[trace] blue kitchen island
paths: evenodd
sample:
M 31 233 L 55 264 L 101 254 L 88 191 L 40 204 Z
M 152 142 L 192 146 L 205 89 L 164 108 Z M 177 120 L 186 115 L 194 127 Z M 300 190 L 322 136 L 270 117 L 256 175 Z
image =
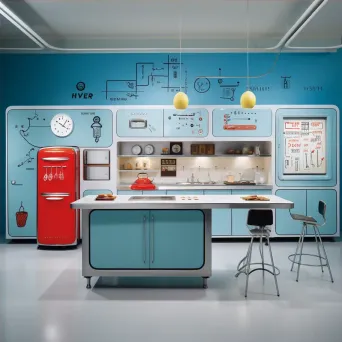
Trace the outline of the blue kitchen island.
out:
M 268 196 L 270 200 L 265 202 L 246 201 L 237 195 L 224 195 L 220 196 L 200 195 L 198 196 L 117 196 L 114 201 L 97 201 L 95 196 L 87 196 L 71 204 L 72 209 L 81 209 L 83 246 L 82 247 L 82 274 L 87 280 L 87 288 L 91 288 L 91 277 L 95 276 L 99 277 L 104 276 L 116 277 L 123 276 L 148 276 L 203 277 L 203 287 L 207 289 L 207 279 L 212 275 L 211 258 L 211 209 L 220 208 L 253 209 L 288 209 L 293 208 L 293 203 L 276 196 Z

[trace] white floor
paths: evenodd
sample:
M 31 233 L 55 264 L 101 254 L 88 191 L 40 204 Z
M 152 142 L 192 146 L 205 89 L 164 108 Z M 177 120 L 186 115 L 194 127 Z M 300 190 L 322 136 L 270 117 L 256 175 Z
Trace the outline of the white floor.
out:
M 134 284 L 129 288 L 95 288 L 87 291 L 85 281 L 81 276 L 81 249 L 64 251 L 52 251 L 38 250 L 32 244 L 14 244 L 0 245 L 0 342 L 72 341 L 127 342 L 207 341 L 212 342 L 278 341 L 342 342 L 342 242 L 325 242 L 335 281 L 334 285 L 330 282 L 327 268 L 323 276 L 319 268 L 302 267 L 299 284 L 295 280 L 296 273 L 290 271 L 290 263 L 286 257 L 294 251 L 296 243 L 276 242 L 272 244 L 276 265 L 282 270 L 279 279 L 280 297 L 275 296 L 274 279 L 268 273 L 263 287 L 261 272 L 251 274 L 248 299 L 244 298 L 245 275 L 234 278 L 236 265 L 247 249 L 247 243 L 214 243 L 213 248 L 213 276 L 209 281 L 209 290 L 200 289 L 201 281 L 196 279 L 191 282 L 184 280 L 178 289 L 173 281 L 173 286 L 158 288 L 134 288 Z M 304 247 L 308 251 L 315 252 L 315 245 L 309 242 Z M 259 257 L 256 248 L 253 257 Z

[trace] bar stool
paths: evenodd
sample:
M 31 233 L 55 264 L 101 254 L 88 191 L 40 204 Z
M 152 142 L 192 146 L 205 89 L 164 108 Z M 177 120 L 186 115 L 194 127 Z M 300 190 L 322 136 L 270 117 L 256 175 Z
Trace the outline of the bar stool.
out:
M 319 200 L 318 209 L 319 214 L 323 217 L 323 223 L 319 224 L 313 217 L 297 214 L 291 213 L 291 210 L 289 210 L 291 216 L 293 220 L 302 222 L 302 231 L 298 241 L 296 250 L 295 254 L 291 254 L 288 258 L 292 262 L 291 271 L 293 270 L 294 264 L 298 264 L 297 272 L 297 276 L 296 281 L 298 282 L 299 278 L 300 266 L 303 265 L 308 266 L 321 267 L 322 273 L 324 272 L 323 267 L 328 267 L 332 284 L 334 281 L 326 251 L 320 235 L 319 228 L 326 224 L 326 203 Z M 307 226 L 312 226 L 314 231 L 315 239 L 317 247 L 318 255 L 314 254 L 302 253 L 303 251 L 304 238 L 305 238 L 307 231 Z M 321 264 L 305 264 L 301 262 L 302 259 L 302 255 L 310 256 L 318 258 Z M 320 246 L 321 246 L 324 256 L 321 256 Z M 299 262 L 296 261 L 298 254 L 299 256 Z M 299 249 L 299 254 L 297 253 Z
M 237 267 L 237 272 L 235 276 L 236 278 L 242 273 L 246 274 L 245 297 L 247 297 L 249 277 L 249 275 L 255 271 L 259 270 L 263 270 L 263 277 L 265 271 L 273 275 L 277 292 L 277 296 L 279 296 L 279 291 L 277 279 L 277 275 L 279 275 L 280 271 L 274 264 L 273 256 L 270 241 L 269 239 L 271 231 L 267 226 L 273 225 L 273 210 L 256 210 L 252 209 L 254 210 L 249 210 L 247 218 L 247 227 L 249 230 L 251 237 L 250 244 L 247 251 L 247 255 L 240 261 Z M 253 244 L 254 240 L 256 240 L 259 239 L 259 249 L 261 258 L 261 262 L 251 263 Z M 271 264 L 265 263 L 264 259 L 263 240 L 265 239 L 269 249 Z M 261 265 L 261 267 L 251 269 L 251 265 Z M 268 266 L 272 268 L 272 271 L 266 268 L 265 266 Z

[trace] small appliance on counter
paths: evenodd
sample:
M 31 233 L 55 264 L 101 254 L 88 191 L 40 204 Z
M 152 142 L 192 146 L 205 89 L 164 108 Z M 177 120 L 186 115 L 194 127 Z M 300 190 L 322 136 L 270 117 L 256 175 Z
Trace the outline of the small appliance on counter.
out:
M 71 209 L 70 204 L 79 199 L 80 187 L 80 182 L 79 178 L 80 170 L 80 160 L 79 149 L 75 147 L 47 147 L 39 150 L 37 158 L 38 162 L 37 169 L 37 191 L 38 195 L 37 202 L 37 241 L 39 246 L 66 246 L 77 245 L 80 236 L 79 225 L 79 211 Z
M 153 183 L 153 181 L 149 179 L 147 174 L 145 173 L 139 173 L 137 177 L 138 177 L 136 181 L 130 186 L 131 190 L 155 190 L 156 188 L 156 187 Z

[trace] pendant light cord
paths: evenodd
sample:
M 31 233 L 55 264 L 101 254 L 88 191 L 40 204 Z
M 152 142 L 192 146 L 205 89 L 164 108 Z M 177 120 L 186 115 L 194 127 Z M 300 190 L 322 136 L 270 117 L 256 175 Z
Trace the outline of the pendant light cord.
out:
M 180 26 L 179 30 L 180 52 L 180 91 L 182 91 L 182 52 L 181 54 L 182 46 L 182 15 L 180 15 Z
M 247 65 L 247 90 L 251 89 L 250 88 L 250 84 L 249 73 L 250 75 L 249 68 L 249 0 L 247 0 L 246 3 L 247 21 L 246 26 L 247 44 L 247 59 L 246 57 Z

